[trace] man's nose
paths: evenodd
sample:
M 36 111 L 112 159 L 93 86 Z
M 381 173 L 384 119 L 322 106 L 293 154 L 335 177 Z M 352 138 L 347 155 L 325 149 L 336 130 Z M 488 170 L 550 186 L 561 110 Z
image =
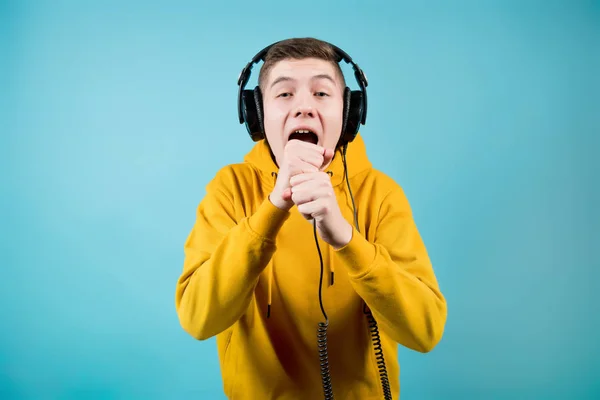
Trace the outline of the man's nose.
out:
M 296 108 L 295 117 L 314 117 L 314 109 L 309 105 L 302 105 Z
M 315 117 L 315 111 L 313 106 L 311 102 L 312 98 L 309 96 L 303 96 L 298 99 L 299 101 L 297 105 L 294 113 L 295 117 Z

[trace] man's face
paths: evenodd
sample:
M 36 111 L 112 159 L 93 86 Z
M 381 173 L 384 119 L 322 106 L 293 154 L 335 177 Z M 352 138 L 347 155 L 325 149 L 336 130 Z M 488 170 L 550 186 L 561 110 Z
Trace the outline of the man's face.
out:
M 320 59 L 309 58 L 300 60 L 283 60 L 274 65 L 270 72 L 263 90 L 264 124 L 267 140 L 279 166 L 284 148 L 288 141 L 295 138 L 314 143 L 326 148 L 335 149 L 341 134 L 343 115 L 343 84 L 331 63 Z

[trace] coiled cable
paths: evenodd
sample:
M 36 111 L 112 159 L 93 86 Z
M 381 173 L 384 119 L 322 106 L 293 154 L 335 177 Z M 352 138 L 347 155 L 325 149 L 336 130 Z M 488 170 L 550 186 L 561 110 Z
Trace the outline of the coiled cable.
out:
M 320 373 L 321 373 L 324 396 L 325 400 L 330 400 L 334 399 L 331 379 L 329 367 L 327 343 L 327 330 L 329 325 L 329 321 L 323 305 L 322 296 L 322 286 L 324 271 L 323 260 L 318 241 L 317 233 L 316 220 L 313 220 L 314 235 L 315 241 L 319 255 L 321 268 L 320 272 L 319 291 L 319 301 L 322 313 L 326 321 L 318 323 L 317 336 L 318 348 L 320 364 Z
M 363 311 L 366 315 L 369 322 L 369 328 L 374 347 L 376 358 L 376 360 L 385 400 L 391 400 L 392 398 L 390 386 L 382 346 L 377 323 L 371 312 L 365 304 L 363 308 Z

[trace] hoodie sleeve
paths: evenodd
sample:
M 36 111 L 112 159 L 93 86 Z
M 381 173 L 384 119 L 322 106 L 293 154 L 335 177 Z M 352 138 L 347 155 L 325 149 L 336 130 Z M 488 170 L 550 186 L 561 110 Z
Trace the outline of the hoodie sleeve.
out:
M 184 330 L 197 339 L 202 340 L 209 338 L 227 329 L 241 317 L 248 307 L 260 274 L 268 264 L 276 248 L 275 239 L 280 228 L 288 217 L 290 213 L 274 206 L 267 197 L 252 215 L 238 219 L 233 200 L 233 195 L 226 189 L 233 186 L 233 181 L 231 176 L 220 171 L 207 187 L 206 195 L 197 208 L 195 223 L 184 245 L 184 258 L 183 271 L 177 282 L 175 298 L 176 309 L 180 323 Z
M 433 269 L 424 244 L 415 224 L 408 202 L 401 188 L 396 186 L 386 197 L 381 206 L 373 240 L 368 240 L 354 228 L 352 239 L 347 245 L 335 251 L 336 256 L 346 268 L 353 286 L 371 310 L 381 329 L 401 345 L 420 352 L 430 352 L 442 338 L 447 316 L 447 305 L 438 285 Z

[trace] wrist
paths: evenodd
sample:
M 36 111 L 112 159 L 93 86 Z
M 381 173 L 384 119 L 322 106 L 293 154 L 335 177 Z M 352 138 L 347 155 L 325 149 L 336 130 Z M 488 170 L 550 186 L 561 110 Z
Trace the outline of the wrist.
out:
M 276 207 L 282 210 L 289 211 L 293 205 L 293 202 L 283 200 L 282 195 L 282 194 L 276 191 L 272 191 L 268 197 L 269 201 Z
M 252 214 L 248 220 L 248 224 L 251 230 L 259 236 L 266 239 L 271 242 L 274 241 L 280 229 L 283 225 L 285 221 L 289 218 L 290 214 L 289 212 L 278 208 L 269 201 L 264 201 L 258 208 L 254 214 Z
M 338 233 L 335 238 L 330 245 L 336 250 L 338 250 L 348 245 L 348 243 L 352 240 L 353 232 L 352 224 L 351 226 L 342 216 L 339 226 Z

